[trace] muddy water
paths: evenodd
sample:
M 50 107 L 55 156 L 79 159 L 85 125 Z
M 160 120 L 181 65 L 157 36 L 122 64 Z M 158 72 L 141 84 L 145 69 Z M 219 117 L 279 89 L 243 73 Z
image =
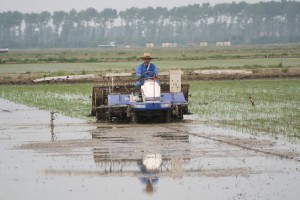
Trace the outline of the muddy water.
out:
M 288 143 L 282 140 L 276 141 L 269 138 L 237 133 L 215 127 L 210 127 L 198 121 L 186 120 L 182 123 L 130 125 L 89 124 L 81 120 L 68 118 L 60 115 L 55 116 L 53 131 L 50 125 L 50 112 L 19 105 L 0 99 L 0 149 L 1 153 L 0 168 L 0 199 L 171 199 L 299 199 L 300 193 L 298 189 L 300 182 L 300 149 L 299 145 Z

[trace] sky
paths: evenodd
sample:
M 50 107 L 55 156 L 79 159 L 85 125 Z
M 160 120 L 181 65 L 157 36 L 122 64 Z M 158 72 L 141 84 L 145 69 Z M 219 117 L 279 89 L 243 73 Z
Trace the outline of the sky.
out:
M 200 4 L 209 2 L 212 6 L 218 3 L 231 3 L 232 1 L 239 2 L 242 0 L 0 0 L 0 12 L 9 11 L 19 11 L 25 13 L 47 11 L 51 12 L 60 10 L 65 11 L 69 11 L 72 9 L 79 11 L 92 7 L 99 11 L 103 10 L 105 8 L 110 8 L 117 9 L 117 11 L 127 10 L 125 9 L 132 7 L 144 8 L 149 6 L 154 7 L 165 7 L 169 8 L 189 5 L 190 4 Z M 269 0 L 244 0 L 248 3 L 256 3 L 260 1 L 271 1 Z

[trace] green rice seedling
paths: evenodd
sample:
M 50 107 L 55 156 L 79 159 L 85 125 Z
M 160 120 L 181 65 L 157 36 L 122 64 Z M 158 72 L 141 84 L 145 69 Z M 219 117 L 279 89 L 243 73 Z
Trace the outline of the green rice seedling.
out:
M 267 133 L 273 135 L 281 135 L 291 137 L 300 136 L 300 80 L 296 79 L 278 79 L 274 80 L 254 80 L 232 81 L 211 81 L 191 82 L 192 97 L 190 100 L 190 108 L 193 113 L 200 118 L 210 123 L 218 123 L 223 126 L 240 129 L 253 133 Z
M 288 71 L 288 67 L 286 67 L 282 69 L 283 74 L 284 73 L 287 73 Z
M 19 103 L 35 107 L 53 111 L 58 112 L 67 116 L 85 119 L 92 120 L 86 116 L 90 115 L 89 114 L 91 109 L 91 101 L 90 97 L 92 88 L 92 84 L 45 84 L 43 85 L 24 85 L 0 86 L 0 97 Z
M 240 131 L 244 131 L 256 134 L 268 134 L 276 137 L 300 138 L 300 79 L 273 79 L 271 80 L 247 80 L 213 81 L 196 81 L 190 82 L 190 91 L 193 96 L 189 99 L 190 109 L 193 114 L 193 118 L 199 119 L 211 124 L 215 124 Z M 48 110 L 52 110 L 68 116 L 91 120 L 94 121 L 94 118 L 88 118 L 91 107 L 91 101 L 90 97 L 92 88 L 92 84 L 44 84 L 40 85 L 0 85 L 0 97 L 19 103 Z
M 4 80 L 11 80 L 13 78 L 10 76 L 4 76 Z

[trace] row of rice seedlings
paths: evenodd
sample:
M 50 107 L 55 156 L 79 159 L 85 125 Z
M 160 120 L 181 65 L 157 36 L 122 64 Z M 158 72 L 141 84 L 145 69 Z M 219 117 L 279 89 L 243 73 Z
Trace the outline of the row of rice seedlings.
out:
M 74 85 L 66 84 L 55 84 L 51 85 L 46 85 L 24 86 L 1 86 L 0 97 L 19 103 L 35 107 L 53 111 L 72 117 L 87 119 L 90 112 L 91 106 L 90 94 L 91 90 L 91 84 L 78 84 Z
M 279 135 L 285 135 L 289 137 L 300 137 L 300 132 L 299 128 L 300 120 L 300 116 L 299 112 L 300 104 L 300 80 L 249 80 L 247 81 L 216 81 L 192 82 L 191 85 L 192 97 L 190 100 L 190 108 L 193 113 L 208 121 L 213 123 L 218 122 L 225 126 L 246 131 L 254 133 L 260 133 L 260 132 Z M 250 96 L 254 103 L 253 106 L 250 100 Z
M 300 137 L 300 100 L 300 80 L 260 80 L 238 81 L 214 81 L 192 82 L 190 90 L 192 94 L 190 101 L 190 109 L 195 115 L 194 117 L 203 119 L 211 123 L 217 122 L 224 126 L 230 127 L 239 130 L 255 133 L 261 132 L 276 135 L 285 135 L 289 137 Z M 23 86 L 0 86 L 0 97 L 31 106 L 56 111 L 68 116 L 86 119 L 91 110 L 91 102 L 90 98 L 92 86 L 91 84 L 60 84 L 48 85 Z M 255 105 L 253 105 L 249 99 L 250 95 Z

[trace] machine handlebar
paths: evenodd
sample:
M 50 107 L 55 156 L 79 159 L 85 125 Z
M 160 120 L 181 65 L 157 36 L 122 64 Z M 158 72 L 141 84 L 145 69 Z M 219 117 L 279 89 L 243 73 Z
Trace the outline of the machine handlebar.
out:
M 146 80 L 153 80 L 151 79 L 156 80 L 157 77 L 155 73 L 151 71 L 147 71 L 141 74 L 141 78 L 139 79 Z M 144 74 L 151 74 L 154 76 L 152 77 L 144 77 Z

